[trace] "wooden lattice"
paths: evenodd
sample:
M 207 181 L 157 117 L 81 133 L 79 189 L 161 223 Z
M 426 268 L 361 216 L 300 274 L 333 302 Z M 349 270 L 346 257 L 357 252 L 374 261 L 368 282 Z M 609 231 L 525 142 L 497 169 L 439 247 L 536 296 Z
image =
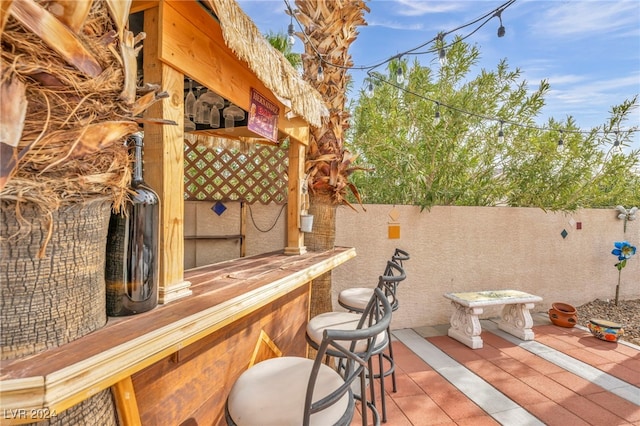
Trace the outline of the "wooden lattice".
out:
M 242 200 L 251 204 L 258 202 L 265 204 L 273 203 L 284 204 L 287 199 L 287 188 L 286 173 L 288 166 L 287 151 L 280 147 L 261 145 L 256 147 L 249 155 L 239 151 L 220 148 L 211 148 L 185 140 L 185 169 L 184 173 L 185 185 L 185 200 L 192 201 L 213 201 Z

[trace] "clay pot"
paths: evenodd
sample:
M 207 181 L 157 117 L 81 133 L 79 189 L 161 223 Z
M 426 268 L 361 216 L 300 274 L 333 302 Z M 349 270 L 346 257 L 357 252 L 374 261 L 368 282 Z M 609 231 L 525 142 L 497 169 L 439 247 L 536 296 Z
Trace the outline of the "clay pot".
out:
M 601 319 L 590 319 L 588 326 L 591 333 L 596 337 L 602 340 L 612 342 L 617 342 L 624 333 L 624 331 L 621 325 L 617 323 Z
M 564 303 L 557 302 L 552 304 L 552 308 L 548 312 L 551 322 L 555 325 L 568 328 L 574 327 L 577 323 L 577 312 L 575 308 L 571 305 Z

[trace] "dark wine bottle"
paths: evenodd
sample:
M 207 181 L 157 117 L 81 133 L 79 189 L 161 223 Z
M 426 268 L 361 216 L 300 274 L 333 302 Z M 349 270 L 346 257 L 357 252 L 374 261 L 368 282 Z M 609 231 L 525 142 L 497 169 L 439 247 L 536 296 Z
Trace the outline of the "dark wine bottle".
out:
M 123 316 L 141 313 L 153 309 L 158 303 L 159 269 L 158 261 L 159 221 L 159 197 L 143 180 L 142 150 L 143 142 L 141 134 L 135 134 L 130 137 L 128 142 L 134 145 L 133 173 L 131 186 L 134 194 L 122 213 L 112 213 L 110 220 L 108 234 L 105 277 L 106 285 L 107 316 Z

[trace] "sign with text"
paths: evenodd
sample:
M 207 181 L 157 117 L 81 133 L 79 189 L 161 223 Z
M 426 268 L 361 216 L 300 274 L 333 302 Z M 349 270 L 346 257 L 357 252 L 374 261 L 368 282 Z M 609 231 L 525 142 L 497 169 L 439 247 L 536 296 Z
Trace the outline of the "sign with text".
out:
M 250 107 L 248 117 L 248 129 L 255 133 L 277 143 L 279 107 L 252 88 L 251 92 Z

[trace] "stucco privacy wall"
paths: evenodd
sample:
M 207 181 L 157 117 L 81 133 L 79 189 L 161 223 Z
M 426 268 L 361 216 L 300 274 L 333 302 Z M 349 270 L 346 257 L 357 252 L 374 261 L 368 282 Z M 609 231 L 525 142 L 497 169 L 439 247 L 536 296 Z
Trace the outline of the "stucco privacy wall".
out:
M 367 212 L 357 212 L 344 208 L 338 209 L 336 227 L 336 245 L 355 246 L 358 256 L 333 271 L 334 297 L 341 289 L 353 286 L 374 286 L 394 248 L 399 247 L 411 252 L 411 259 L 406 265 L 408 278 L 399 289 L 400 309 L 394 313 L 392 328 L 401 328 L 447 323 L 451 312 L 450 302 L 442 297 L 443 293 L 479 290 L 516 289 L 542 296 L 544 300 L 534 308 L 538 311 L 548 311 L 552 302 L 563 301 L 577 306 L 596 298 L 613 300 L 619 272 L 614 266 L 618 259 L 611 254 L 614 241 L 625 239 L 640 246 L 640 221 L 628 222 L 626 234 L 623 234 L 623 221 L 617 218 L 614 209 L 582 210 L 570 214 L 548 212 L 535 208 L 475 207 L 435 207 L 428 211 L 410 206 L 366 205 Z M 640 297 L 640 254 L 632 259 L 622 271 L 621 300 Z M 389 212 L 396 208 L 401 229 L 399 239 L 388 239 Z M 486 310 L 487 316 L 498 315 L 498 311 Z M 565 239 L 560 235 L 564 229 L 568 233 Z M 581 223 L 582 230 L 577 229 L 577 222 Z
M 274 205 L 264 205 L 257 203 L 247 207 L 245 232 L 246 244 L 246 256 L 249 256 L 281 249 L 286 246 L 286 210 L 286 206 Z M 185 201 L 184 237 L 200 236 L 198 237 L 233 235 L 240 235 L 240 203 L 231 201 L 223 203 L 226 208 L 222 214 L 218 215 L 211 209 L 215 202 L 210 201 Z M 208 239 L 204 238 L 196 239 L 185 238 L 185 270 L 195 267 L 240 257 L 240 240 L 232 238 L 226 239 Z
M 342 208 L 337 209 L 336 245 L 356 247 L 357 256 L 333 271 L 334 305 L 339 310 L 336 298 L 341 289 L 353 286 L 375 286 L 386 261 L 397 246 L 409 251 L 412 258 L 406 265 L 408 277 L 399 288 L 400 309 L 394 313 L 392 328 L 448 323 L 451 308 L 443 292 L 514 288 L 542 296 L 544 301 L 536 306 L 536 310 L 546 312 L 554 301 L 562 301 L 576 306 L 597 298 L 614 299 L 618 273 L 614 265 L 617 261 L 611 253 L 613 242 L 625 239 L 640 247 L 640 220 L 628 222 L 626 236 L 623 232 L 623 224 L 614 209 L 582 210 L 569 214 L 548 212 L 535 208 L 485 207 L 435 207 L 428 211 L 410 206 L 396 206 L 400 228 L 400 239 L 388 239 L 389 214 L 395 207 L 388 205 L 367 205 L 365 212 Z M 286 213 L 279 214 L 283 206 L 254 204 L 247 212 L 246 231 L 246 255 L 252 255 L 282 249 L 285 245 Z M 226 235 L 239 233 L 240 204 L 236 202 L 225 203 L 227 209 L 220 217 L 212 211 L 213 202 L 185 202 L 185 236 L 201 235 Z M 239 257 L 239 240 L 185 240 L 185 269 Z M 622 271 L 621 299 L 640 298 L 640 252 Z M 582 224 L 581 231 L 571 224 L 571 219 Z M 498 315 L 497 310 L 487 310 L 487 316 Z M 561 235 L 563 228 L 568 234 L 564 240 Z

